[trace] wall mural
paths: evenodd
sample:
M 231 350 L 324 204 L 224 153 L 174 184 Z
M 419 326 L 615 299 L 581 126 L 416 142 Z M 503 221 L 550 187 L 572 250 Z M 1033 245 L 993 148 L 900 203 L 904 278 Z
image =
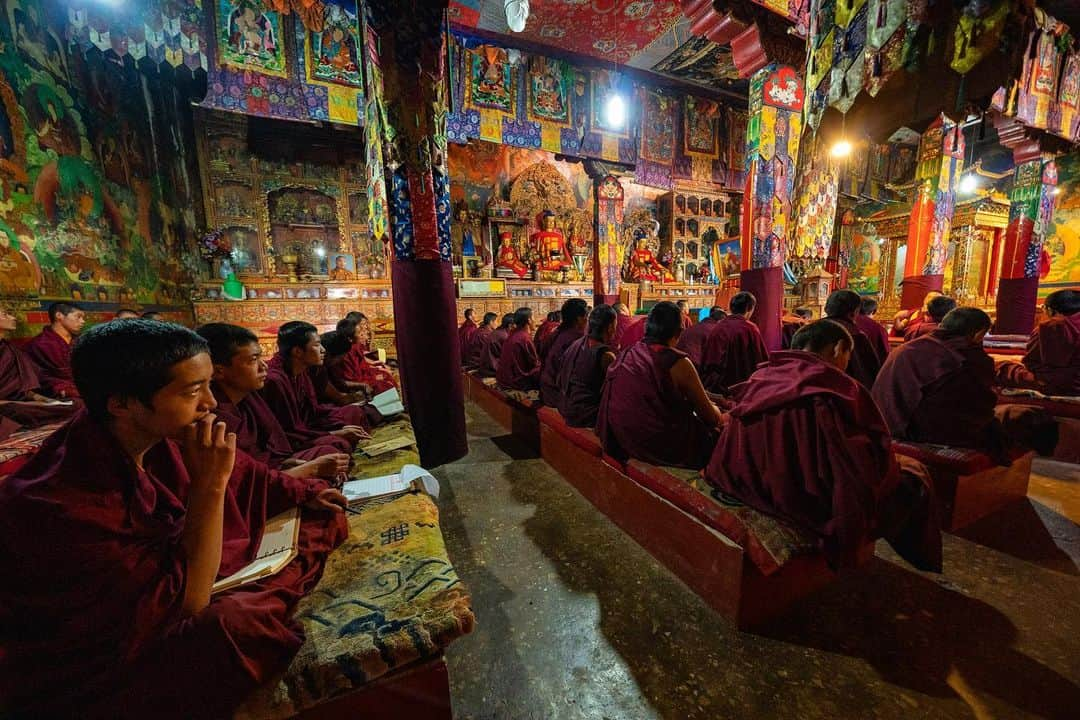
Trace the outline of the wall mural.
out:
M 1040 280 L 1040 296 L 1064 287 L 1080 287 L 1080 156 L 1072 154 L 1057 161 L 1059 187 L 1062 191 L 1058 197 L 1056 210 L 1047 237 L 1045 246 L 1050 258 L 1050 273 Z
M 101 304 L 102 312 L 119 304 L 140 304 L 185 314 L 192 268 L 184 266 L 185 252 L 193 236 L 199 199 L 194 179 L 194 153 L 189 151 L 190 129 L 174 123 L 185 103 L 176 88 L 129 68 L 85 59 L 80 52 L 66 58 L 38 6 L 23 1 L 7 5 L 12 24 L 0 24 L 0 266 L 0 295 L 34 301 L 20 305 L 30 311 L 52 299 L 72 299 Z

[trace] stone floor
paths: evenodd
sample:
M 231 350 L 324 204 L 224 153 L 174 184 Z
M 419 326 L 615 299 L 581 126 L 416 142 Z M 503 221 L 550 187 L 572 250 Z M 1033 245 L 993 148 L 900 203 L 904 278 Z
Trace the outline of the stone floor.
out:
M 708 718 L 712 719 L 963 718 L 1014 720 L 1029 718 L 1080 718 L 1080 512 L 1080 467 L 1039 462 L 1028 502 L 986 519 L 959 536 L 945 535 L 945 575 L 914 572 L 881 543 L 871 564 L 806 600 L 802 606 L 754 634 L 738 632 L 594 508 L 544 462 L 519 446 L 480 410 L 469 405 L 470 455 L 435 472 L 442 484 L 442 525 L 451 557 L 473 596 L 478 628 L 448 650 L 455 716 L 461 720 Z

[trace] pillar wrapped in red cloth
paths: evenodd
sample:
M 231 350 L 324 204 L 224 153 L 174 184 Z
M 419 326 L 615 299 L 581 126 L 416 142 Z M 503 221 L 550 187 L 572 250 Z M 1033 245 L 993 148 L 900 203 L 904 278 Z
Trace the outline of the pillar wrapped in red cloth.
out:
M 536 349 L 527 327 L 515 329 L 502 345 L 496 375 L 497 384 L 505 388 L 526 392 L 539 389 L 540 364 Z
M 73 380 L 70 361 L 71 345 L 50 327 L 46 327 L 26 345 L 25 352 L 35 365 L 42 390 L 47 395 L 58 398 L 70 398 L 80 396 Z
M 549 407 L 558 407 L 561 393 L 559 385 L 559 377 L 565 352 L 572 343 L 582 337 L 584 333 L 581 329 L 575 326 L 561 326 L 545 348 L 545 352 L 541 354 L 540 395 L 542 402 Z
M 724 393 L 731 387 L 748 379 L 760 363 L 767 361 L 769 354 L 761 334 L 756 325 L 741 315 L 731 315 L 718 321 L 713 327 L 705 343 L 701 359 L 702 384 L 711 393 Z

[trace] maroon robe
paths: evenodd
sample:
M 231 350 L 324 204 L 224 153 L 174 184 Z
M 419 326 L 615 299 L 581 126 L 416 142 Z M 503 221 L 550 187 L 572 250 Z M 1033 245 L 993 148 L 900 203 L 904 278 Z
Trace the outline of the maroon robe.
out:
M 0 576 L 19 580 L 0 584 L 0 627 L 24 630 L 4 633 L 0 644 L 0 707 L 24 717 L 155 718 L 226 717 L 254 688 L 284 670 L 303 641 L 301 626 L 291 617 L 298 601 L 318 583 L 327 554 L 347 536 L 342 515 L 303 513 L 298 557 L 276 575 L 213 596 L 209 606 L 192 617 L 182 613 L 186 568 L 182 536 L 185 514 L 183 498 L 190 483 L 177 446 L 164 440 L 146 453 L 141 471 L 105 427 L 81 413 L 47 440 L 30 462 L 0 485 Z M 239 455 L 226 497 L 226 538 L 221 565 L 225 570 L 242 566 L 252 557 L 255 543 L 244 537 L 260 531 L 267 514 L 308 494 L 318 485 L 298 492 L 262 466 Z
M 939 323 L 927 316 L 925 320 L 909 325 L 904 332 L 903 338 L 905 343 L 929 334 L 937 330 Z
M 497 384 L 503 388 L 524 391 L 530 391 L 539 389 L 540 362 L 534 344 L 526 329 L 521 328 L 514 330 L 503 344 L 500 353 L 496 376 Z
M 497 372 L 500 357 L 502 348 L 510 333 L 508 330 L 500 327 L 493 331 L 491 336 L 491 340 L 482 356 L 477 373 L 478 377 L 495 377 Z
M 621 335 L 617 334 L 618 349 L 621 350 L 636 344 L 644 338 L 647 324 L 647 319 L 643 316 L 634 319 L 626 326 Z M 619 315 L 620 318 L 625 316 Z
M 1036 327 L 1031 336 L 1022 362 L 1034 375 L 1044 392 L 1051 395 L 1080 396 L 1080 311 L 1070 316 L 1056 316 Z
M 477 324 L 472 319 L 466 319 L 458 328 L 458 337 L 461 357 L 465 356 L 468 345 L 478 328 Z
M 312 460 L 327 454 L 352 452 L 350 444 L 346 439 L 331 435 L 323 435 L 306 444 L 294 446 L 289 437 L 263 397 L 257 393 L 250 393 L 238 403 L 233 403 L 225 392 L 214 382 L 210 387 L 218 403 L 214 412 L 220 421 L 225 423 L 228 430 L 237 434 L 237 448 L 256 460 L 273 468 L 279 467 L 284 460 L 294 458 L 305 461 Z
M 795 334 L 808 323 L 800 317 L 796 316 L 781 316 L 781 347 L 784 349 L 790 349 L 792 340 Z
M 547 345 L 553 338 L 561 325 L 558 321 L 545 320 L 541 324 L 535 333 L 533 339 L 533 343 L 537 350 L 538 356 L 542 356 L 546 350 Z
M 713 327 L 705 343 L 701 360 L 702 383 L 709 392 L 722 393 L 731 387 L 749 378 L 759 364 L 768 360 L 769 354 L 758 327 L 742 315 L 730 315 L 718 321 Z
M 853 338 L 853 347 L 846 373 L 864 385 L 868 390 L 872 387 L 881 367 L 881 361 L 870 340 L 857 326 L 854 322 L 841 318 L 831 317 L 826 318 L 844 327 Z
M 25 346 L 25 352 L 35 365 L 43 394 L 58 398 L 80 397 L 73 379 L 70 358 L 72 346 L 50 327 L 46 326 L 42 331 Z
M 469 344 L 463 357 L 463 367 L 467 370 L 472 370 L 480 367 L 484 358 L 493 339 L 494 332 L 492 328 L 488 326 L 481 326 L 473 336 Z
M 881 324 L 871 317 L 860 313 L 856 315 L 854 321 L 857 328 L 867 337 L 879 360 L 879 363 L 884 363 L 891 349 L 887 330 Z
M 362 407 L 354 405 L 341 407 L 319 403 L 309 372 L 302 372 L 294 376 L 287 371 L 281 355 L 277 352 L 268 363 L 268 373 L 265 386 L 259 392 L 281 425 L 293 446 L 307 447 L 316 443 L 330 431 L 339 429 L 345 425 L 368 426 L 367 417 Z
M 6 340 L 0 338 L 0 402 L 0 416 L 0 441 L 19 429 L 32 428 L 69 419 L 79 407 L 78 401 L 72 404 L 48 404 L 25 399 L 30 392 L 39 389 L 40 383 L 32 363 L 21 351 Z
M 644 336 L 644 318 L 637 318 L 633 316 L 616 313 L 616 329 L 613 341 L 613 348 L 616 352 L 635 343 Z M 638 322 L 642 323 L 641 328 L 641 334 L 634 337 L 625 338 L 625 333 Z
M 683 331 L 688 329 L 694 325 L 693 321 L 689 313 L 680 313 L 681 325 Z
M 392 372 L 387 368 L 371 361 L 367 356 L 367 346 L 357 343 L 352 346 L 344 356 L 341 362 L 328 368 L 327 372 L 332 382 L 340 388 L 346 387 L 343 383 L 357 383 L 371 387 L 374 394 L 379 394 L 388 390 L 397 388 L 397 382 Z
M 633 458 L 659 465 L 700 468 L 706 464 L 716 440 L 716 432 L 696 416 L 690 403 L 675 386 L 670 375 L 671 367 L 686 354 L 673 348 L 641 341 L 623 350 L 608 370 L 601 397 L 596 430 L 606 453 L 621 462 Z
M 601 366 L 601 361 L 605 353 L 612 352 L 611 347 L 586 336 L 578 339 L 569 346 L 563 356 L 559 378 L 559 390 L 558 410 L 567 424 L 572 427 L 586 427 L 591 428 L 595 426 L 606 372 Z
M 704 346 L 709 334 L 717 321 L 710 319 L 706 319 L 683 331 L 676 346 L 677 349 L 687 354 L 691 361 L 700 372 L 702 355 L 704 350 Z
M 704 474 L 711 486 L 764 513 L 817 535 L 832 565 L 844 565 L 861 544 L 884 534 L 904 557 L 921 568 L 941 571 L 941 537 L 927 488 L 921 483 L 903 484 L 891 449 L 890 433 L 868 391 L 844 373 L 811 353 L 781 350 L 755 372 L 749 381 L 733 388 L 736 403 Z M 907 504 L 907 512 L 899 513 L 899 504 Z
M 558 407 L 561 393 L 559 382 L 559 378 L 565 352 L 572 343 L 583 336 L 583 332 L 576 327 L 560 327 L 555 335 L 545 348 L 545 352 L 541 354 L 540 395 L 543 404 L 552 407 Z

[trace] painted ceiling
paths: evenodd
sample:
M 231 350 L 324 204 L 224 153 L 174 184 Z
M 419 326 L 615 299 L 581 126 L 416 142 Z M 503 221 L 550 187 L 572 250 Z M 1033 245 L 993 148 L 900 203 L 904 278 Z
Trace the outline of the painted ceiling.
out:
M 465 28 L 474 28 L 502 35 L 510 45 L 516 38 L 529 44 L 546 46 L 562 52 L 630 66 L 637 69 L 650 71 L 688 83 L 714 89 L 743 89 L 746 84 L 738 81 L 729 48 L 692 36 L 677 0 L 530 0 L 530 14 L 524 32 L 514 34 L 508 30 L 503 7 L 505 0 L 449 0 L 450 21 Z

